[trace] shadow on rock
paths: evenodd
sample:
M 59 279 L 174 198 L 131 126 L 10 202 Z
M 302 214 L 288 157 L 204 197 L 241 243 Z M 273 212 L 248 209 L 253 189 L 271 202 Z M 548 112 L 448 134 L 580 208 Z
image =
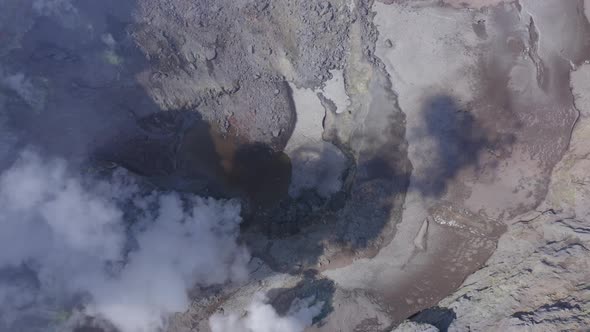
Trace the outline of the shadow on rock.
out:
M 94 154 L 99 160 L 114 162 L 140 175 L 149 182 L 160 188 L 218 198 L 241 198 L 243 205 L 244 227 L 257 226 L 258 230 L 266 231 L 263 226 L 273 222 L 272 213 L 287 196 L 291 175 L 291 166 L 289 158 L 283 153 L 275 151 L 268 145 L 261 143 L 245 143 L 229 135 L 221 133 L 204 120 L 198 113 L 191 111 L 162 111 L 138 120 L 138 124 L 134 129 L 118 133 Z
M 467 109 L 461 107 L 452 96 L 444 95 L 436 95 L 425 100 L 422 112 L 424 127 L 413 130 L 410 134 L 416 150 L 416 155 L 419 161 L 415 166 L 413 183 L 420 192 L 427 196 L 440 197 L 445 193 L 449 182 L 455 178 L 461 170 L 471 166 L 479 167 L 481 152 L 496 150 L 514 143 L 514 135 L 505 135 L 499 138 L 495 138 L 480 124 L 475 116 Z
M 311 270 L 304 273 L 304 279 L 292 288 L 278 288 L 269 290 L 267 294 L 271 304 L 280 316 L 287 315 L 289 310 L 296 299 L 313 299 L 311 305 L 318 303 L 323 303 L 321 313 L 312 319 L 314 324 L 319 322 L 330 314 L 334 309 L 332 301 L 334 293 L 336 289 L 333 281 L 321 278 L 316 271 Z
M 440 332 L 447 332 L 451 324 L 456 318 L 456 313 L 451 309 L 440 307 L 433 307 L 424 310 L 408 318 L 412 321 L 419 323 L 429 324 L 437 328 Z

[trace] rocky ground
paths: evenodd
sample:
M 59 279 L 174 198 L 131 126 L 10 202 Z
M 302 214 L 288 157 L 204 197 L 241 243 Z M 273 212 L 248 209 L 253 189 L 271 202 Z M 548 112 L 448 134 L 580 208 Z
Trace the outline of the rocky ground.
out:
M 0 147 L 0 165 L 10 162 L 11 152 L 30 144 L 101 172 L 121 165 L 157 188 L 221 197 L 239 197 L 244 207 L 241 240 L 252 254 L 247 283 L 191 290 L 194 301 L 187 311 L 173 316 L 170 331 L 209 331 L 208 317 L 219 312 L 242 312 L 255 294 L 263 292 L 281 316 L 299 299 L 312 297 L 322 307 L 308 331 L 581 330 L 590 325 L 590 292 L 588 288 L 589 210 L 587 143 L 590 133 L 590 88 L 588 3 L 576 0 L 467 1 L 401 0 L 371 1 L 349 0 L 312 1 L 302 0 L 171 0 L 39 1 L 3 0 L 0 5 L 0 124 L 5 128 Z

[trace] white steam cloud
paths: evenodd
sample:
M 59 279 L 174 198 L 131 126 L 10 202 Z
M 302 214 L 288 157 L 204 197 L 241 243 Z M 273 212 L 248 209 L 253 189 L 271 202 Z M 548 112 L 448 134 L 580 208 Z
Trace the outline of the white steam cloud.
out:
M 45 160 L 32 151 L 23 153 L 15 164 L 0 175 L 0 302 L 0 331 L 52 331 L 48 326 L 56 326 L 64 308 L 74 312 L 72 303 L 83 303 L 83 313 L 104 318 L 123 332 L 145 332 L 159 330 L 167 314 L 186 310 L 189 304 L 187 290 L 196 285 L 205 286 L 246 279 L 247 274 L 246 265 L 249 259 L 247 251 L 236 242 L 239 231 L 239 204 L 234 201 L 221 201 L 173 193 L 145 192 L 123 171 L 117 171 L 111 180 L 90 180 L 72 176 L 63 160 Z
M 33 84 L 31 80 L 26 77 L 23 73 L 18 73 L 11 75 L 7 75 L 2 72 L 2 68 L 0 68 L 0 87 L 5 87 L 14 92 L 34 110 L 38 112 L 43 108 L 45 100 L 45 94 L 41 89 L 37 89 Z
M 305 328 L 312 325 L 313 318 L 320 314 L 323 306 L 323 302 L 318 302 L 313 304 L 315 298 L 296 299 L 285 317 L 280 317 L 271 305 L 266 303 L 264 296 L 258 294 L 250 304 L 243 316 L 236 313 L 231 313 L 227 315 L 220 314 L 216 314 L 210 317 L 209 324 L 212 332 L 303 332 Z

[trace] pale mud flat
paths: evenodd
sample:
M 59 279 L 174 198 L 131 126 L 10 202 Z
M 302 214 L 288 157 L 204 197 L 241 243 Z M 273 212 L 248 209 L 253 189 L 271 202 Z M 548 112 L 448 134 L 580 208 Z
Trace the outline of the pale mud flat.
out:
M 492 253 L 506 222 L 515 216 L 535 208 L 545 197 L 553 168 L 567 149 L 572 128 L 578 116 L 568 84 L 570 70 L 585 60 L 588 34 L 582 3 L 577 1 L 521 1 L 519 5 L 500 1 L 444 1 L 452 6 L 481 8 L 477 11 L 439 6 L 437 1 L 374 3 L 375 23 L 379 32 L 376 55 L 384 64 L 400 107 L 406 116 L 406 136 L 409 156 L 413 169 L 402 218 L 393 240 L 374 257 L 357 260 L 348 266 L 322 272 L 344 289 L 362 289 L 377 292 L 395 321 L 436 303 L 459 286 L 467 276 L 479 269 Z

